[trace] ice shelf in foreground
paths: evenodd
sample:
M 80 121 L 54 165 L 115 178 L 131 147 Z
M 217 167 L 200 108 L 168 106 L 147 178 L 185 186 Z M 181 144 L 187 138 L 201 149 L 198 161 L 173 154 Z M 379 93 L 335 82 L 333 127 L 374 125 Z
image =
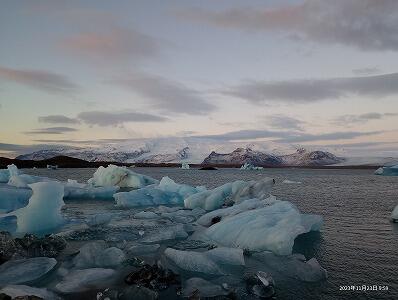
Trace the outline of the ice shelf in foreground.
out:
M 396 206 L 395 207 L 392 212 L 391 217 L 394 222 L 398 222 L 398 205 Z
M 295 238 L 299 235 L 307 232 L 320 230 L 323 222 L 322 217 L 317 215 L 302 214 L 291 202 L 276 200 L 273 203 L 264 207 L 245 211 L 225 218 L 198 234 L 198 238 L 205 240 L 210 240 L 220 245 L 228 247 L 234 247 L 256 251 L 261 251 L 268 250 L 279 255 L 286 255 L 291 254 Z M 202 218 L 207 222 L 205 214 Z
M 100 187 L 98 186 L 107 187 L 114 186 L 134 188 L 136 189 L 141 188 L 145 186 L 158 183 L 158 181 L 148 176 L 139 174 L 132 171 L 126 167 L 121 167 L 114 165 L 109 165 L 105 169 L 102 165 L 97 169 L 92 178 L 88 180 L 89 185 Z
M 392 176 L 398 176 L 398 165 L 395 165 L 391 166 L 386 166 L 378 168 L 375 172 L 375 175 Z
M 220 247 L 205 252 L 185 251 L 167 248 L 164 253 L 165 257 L 173 262 L 177 266 L 184 271 L 214 275 L 223 275 L 228 274 L 227 267 L 236 266 L 244 266 L 245 264 L 242 249 Z
M 256 198 L 261 199 L 269 197 L 271 189 L 274 184 L 274 179 L 270 178 L 263 178 L 262 180 L 256 181 L 247 181 L 249 182 L 241 181 L 229 182 L 212 190 L 208 190 L 194 194 L 185 199 L 184 202 L 186 208 L 193 209 L 198 207 L 209 211 L 220 208 L 226 203 L 227 199 L 230 203 L 228 204 L 239 203 L 248 199 Z
M 40 182 L 29 185 L 33 192 L 33 194 L 29 201 L 28 205 L 13 212 L 11 214 L 17 216 L 17 232 L 28 232 L 28 233 L 45 231 L 53 229 L 59 226 L 63 223 L 63 218 L 61 214 L 61 209 L 64 204 L 63 198 L 64 192 L 64 188 L 62 184 L 57 182 Z
M 114 197 L 117 206 L 122 207 L 150 206 L 159 205 L 181 205 L 186 197 L 205 190 L 205 187 L 194 187 L 183 184 L 178 184 L 168 177 L 163 177 L 158 185 L 151 185 L 134 191 L 116 193 Z

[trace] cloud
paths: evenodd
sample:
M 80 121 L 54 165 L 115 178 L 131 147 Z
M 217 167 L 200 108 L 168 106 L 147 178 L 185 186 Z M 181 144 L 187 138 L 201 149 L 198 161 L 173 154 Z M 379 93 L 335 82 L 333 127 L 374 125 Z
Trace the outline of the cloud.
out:
M 77 129 L 68 127 L 51 127 L 47 128 L 43 128 L 35 129 L 29 131 L 23 132 L 26 134 L 32 135 L 39 134 L 62 134 L 70 132 L 74 132 L 78 131 Z
M 388 117 L 398 116 L 398 113 L 385 113 L 369 112 L 371 113 L 360 114 L 356 115 L 350 114 L 340 116 L 332 120 L 332 123 L 343 126 L 355 124 L 362 124 L 372 120 L 379 120 Z
M 157 55 L 159 51 L 159 42 L 152 37 L 132 29 L 124 29 L 116 26 L 112 26 L 107 31 L 101 32 L 94 32 L 80 33 L 74 36 L 68 37 L 61 42 L 61 47 L 70 53 L 90 59 L 100 59 L 102 63 L 112 61 L 112 62 L 117 61 L 124 62 L 129 59 L 140 59 L 151 58 Z
M 292 129 L 296 130 L 301 131 L 303 130 L 301 126 L 306 123 L 305 122 L 295 118 L 287 116 L 281 115 L 275 115 L 271 116 L 267 116 L 266 119 L 267 123 L 274 128 L 281 129 Z
M 237 131 L 229 132 L 223 134 L 213 135 L 192 136 L 192 138 L 207 139 L 226 141 L 247 140 L 251 140 L 269 138 L 274 142 L 285 143 L 297 143 L 315 141 L 344 140 L 347 140 L 359 137 L 364 136 L 374 135 L 382 133 L 382 131 L 362 132 L 353 131 L 345 132 L 334 132 L 321 134 L 317 134 L 303 133 L 295 131 L 281 131 L 259 130 L 241 130 Z
M 248 100 L 253 103 L 272 102 L 303 103 L 314 102 L 329 99 L 337 99 L 352 95 L 367 97 L 383 97 L 398 94 L 398 72 L 389 74 L 361 77 L 332 78 L 328 79 L 309 79 L 271 82 L 252 81 L 248 81 L 221 93 Z
M 80 89 L 79 86 L 73 83 L 65 76 L 50 72 L 41 70 L 15 69 L 8 68 L 0 66 L 0 79 L 13 82 L 48 92 L 52 93 L 61 94 L 72 94 L 76 92 Z
M 38 121 L 42 123 L 61 124 L 76 124 L 80 123 L 80 121 L 74 118 L 72 118 L 62 115 L 51 115 L 47 116 L 40 116 L 38 119 Z
M 111 83 L 122 86 L 147 99 L 152 102 L 153 107 L 167 113 L 182 113 L 194 115 L 205 115 L 212 111 L 216 108 L 213 104 L 208 102 L 201 93 L 173 80 L 166 78 L 141 72 L 135 72 L 126 77 L 112 80 Z
M 145 113 L 133 112 L 116 112 L 94 111 L 83 112 L 79 113 L 77 117 L 81 120 L 87 124 L 91 125 L 108 126 L 114 126 L 119 125 L 126 122 L 164 122 L 169 120 L 168 118 Z
M 352 46 L 364 50 L 387 50 L 398 51 L 398 45 L 398 2 L 394 0 L 338 0 L 334 1 L 312 0 L 307 0 L 298 4 L 290 4 L 276 7 L 254 8 L 238 8 L 222 11 L 213 11 L 196 8 L 184 11 L 178 14 L 186 19 L 209 23 L 224 28 L 233 28 L 252 31 L 276 31 L 296 39 L 328 44 L 341 44 L 347 46 Z
M 380 73 L 380 69 L 376 67 L 364 67 L 366 68 L 362 68 L 354 69 L 352 70 L 353 74 L 359 76 L 369 75 L 373 75 L 379 73 Z

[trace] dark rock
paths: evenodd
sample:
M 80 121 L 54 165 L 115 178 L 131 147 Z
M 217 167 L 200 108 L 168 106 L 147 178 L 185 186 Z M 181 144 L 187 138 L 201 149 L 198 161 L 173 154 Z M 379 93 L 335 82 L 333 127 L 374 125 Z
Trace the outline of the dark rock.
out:
M 145 287 L 141 286 L 134 285 L 126 288 L 122 292 L 119 297 L 120 300 L 132 300 L 130 299 L 139 300 L 153 300 L 158 299 L 158 294 L 157 292 Z
M 275 286 L 273 278 L 267 273 L 260 271 L 256 273 L 244 273 L 244 279 L 246 283 L 246 288 L 249 293 L 257 296 L 263 299 L 271 299 L 275 295 L 275 291 L 274 286 Z
M 198 170 L 219 170 L 215 167 L 211 166 L 205 166 L 203 167 L 202 167 Z
M 14 300 L 45 300 L 42 298 L 37 296 L 31 295 L 28 295 L 24 296 L 19 296 L 12 299 Z
M 2 231 L 0 234 L 0 264 L 13 258 L 21 258 L 44 257 L 56 257 L 66 246 L 66 241 L 62 237 L 54 236 L 49 235 L 42 238 L 39 238 L 34 235 L 30 234 L 26 234 L 23 238 L 17 238 L 13 239 L 10 233 Z
M 125 282 L 130 285 L 138 285 L 143 286 L 152 290 L 158 291 L 167 289 L 172 285 L 180 285 L 180 280 L 179 275 L 175 274 L 169 269 L 165 269 L 161 266 L 156 264 L 152 266 L 147 263 L 137 270 L 131 273 L 125 277 Z
M 221 221 L 221 216 L 215 216 L 217 217 L 213 217 L 211 221 L 211 223 L 212 225 L 217 223 Z
M 0 293 L 0 300 L 11 300 L 12 299 L 9 295 L 2 293 Z

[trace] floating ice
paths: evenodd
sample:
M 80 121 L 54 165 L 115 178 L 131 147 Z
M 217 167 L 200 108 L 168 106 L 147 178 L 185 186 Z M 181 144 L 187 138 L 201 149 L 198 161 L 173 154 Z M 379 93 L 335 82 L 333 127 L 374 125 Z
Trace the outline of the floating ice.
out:
M 258 208 L 264 207 L 273 203 L 277 200 L 274 196 L 271 196 L 266 199 L 260 200 L 255 198 L 244 201 L 242 203 L 238 204 L 225 208 L 215 210 L 201 216 L 197 221 L 198 224 L 208 227 L 215 223 L 219 222 L 225 218 L 236 215 L 245 211 L 252 210 Z
M 190 169 L 190 165 L 187 163 L 183 162 L 181 165 L 181 169 Z
M 32 191 L 29 189 L 17 189 L 17 188 L 6 185 L 0 185 L 0 213 L 2 212 L 6 213 L 25 206 L 28 204 L 28 201 L 32 194 Z
M 80 200 L 85 199 L 108 200 L 113 200 L 113 196 L 120 188 L 116 186 L 106 187 L 95 187 L 77 183 L 72 185 L 71 185 L 69 180 L 65 185 L 65 192 L 64 199 L 69 200 L 76 199 Z
M 281 183 L 286 184 L 300 184 L 302 183 L 298 181 L 294 181 L 286 179 Z
M 192 209 L 199 207 L 209 211 L 219 208 L 226 203 L 227 200 L 232 203 L 239 203 L 247 199 L 258 198 L 260 199 L 268 197 L 271 189 L 274 183 L 274 179 L 269 178 L 265 178 L 259 181 L 238 181 L 227 183 L 212 190 L 208 190 L 194 194 L 184 200 L 185 207 Z
M 398 165 L 395 165 L 391 166 L 386 166 L 378 168 L 375 172 L 376 175 L 391 176 L 398 176 Z
M 201 278 L 197 278 L 195 277 L 187 280 L 184 284 L 183 292 L 183 296 L 189 298 L 193 296 L 196 296 L 200 298 L 205 297 L 205 298 L 209 297 L 209 298 L 228 295 L 228 291 L 219 285 L 214 284 L 208 281 Z
M 172 226 L 161 230 L 156 233 L 151 234 L 145 237 L 141 242 L 147 244 L 152 244 L 161 242 L 166 241 L 180 239 L 186 239 L 188 236 L 187 232 L 184 230 L 184 226 L 180 224 L 174 226 Z
M 298 279 L 302 281 L 309 282 L 314 282 L 326 279 L 327 277 L 327 271 L 321 266 L 316 259 L 317 258 L 312 258 L 306 262 L 305 257 L 296 254 L 285 256 L 280 256 L 268 251 L 253 254 L 251 258 L 261 262 L 261 266 L 265 268 L 270 272 L 274 274 L 279 273 L 283 275 Z
M 197 273 L 201 273 L 213 275 L 223 275 L 228 274 L 227 268 L 233 266 L 244 266 L 245 264 L 242 250 L 235 248 L 217 248 L 204 252 L 184 251 L 167 248 L 164 253 L 165 257 L 170 260 L 181 269 L 187 271 Z
M 131 255 L 140 255 L 151 254 L 159 250 L 160 246 L 159 244 L 147 244 L 149 245 L 141 244 L 135 244 L 127 249 L 127 253 Z
M 256 251 L 260 251 L 269 250 L 279 255 L 286 255 L 291 254 L 295 238 L 299 235 L 307 232 L 320 230 L 323 222 L 321 216 L 302 214 L 291 202 L 275 200 L 273 204 L 264 207 L 246 211 L 237 214 L 226 218 L 204 230 L 198 237 L 205 240 L 209 239 L 223 246 L 234 247 Z
M 262 167 L 258 167 L 253 165 L 249 163 L 244 163 L 246 164 L 242 165 L 240 169 L 243 170 L 261 170 L 264 168 Z
M 397 222 L 398 220 L 398 204 L 393 210 L 391 216 L 392 220 L 395 222 Z
M 96 242 L 91 242 L 86 244 L 79 249 L 79 254 L 75 257 L 73 261 L 76 268 L 85 268 L 102 267 L 111 268 L 119 266 L 126 258 L 124 253 L 121 249 L 114 247 L 107 247 L 105 241 L 100 241 Z
M 29 298 L 24 298 L 24 296 L 35 296 L 41 299 L 51 300 L 58 299 L 60 298 L 57 296 L 52 292 L 45 288 L 37 288 L 24 285 L 9 285 L 4 287 L 4 288 L 0 290 L 0 294 L 5 294 L 13 298 L 15 298 L 20 297 L 24 299 L 28 299 Z
M 129 169 L 125 167 L 121 167 L 114 165 L 109 165 L 105 169 L 102 165 L 97 169 L 92 178 L 88 180 L 88 183 L 93 186 L 97 186 L 107 187 L 114 186 L 134 188 L 136 189 L 141 188 L 145 186 L 158 183 L 158 181 L 148 176 L 143 175 L 136 173 Z
M 1 169 L 0 172 L 0 183 L 7 183 L 9 180 L 11 176 L 20 174 L 19 169 L 18 171 L 17 167 L 13 164 L 7 166 L 7 169 Z
M 160 216 L 153 212 L 149 211 L 142 211 L 140 212 L 135 214 L 134 217 L 136 219 L 156 219 L 160 218 Z
M 57 227 L 63 223 L 63 218 L 61 214 L 61 209 L 64 204 L 63 198 L 64 192 L 64 188 L 62 184 L 57 182 L 39 182 L 29 185 L 33 192 L 33 194 L 29 201 L 28 205 L 17 210 L 9 214 L 17 216 L 17 232 L 41 232 L 50 230 Z
M 152 206 L 161 205 L 179 205 L 183 204 L 184 198 L 204 190 L 204 187 L 193 187 L 183 184 L 178 184 L 168 177 L 163 177 L 158 185 L 153 185 L 133 191 L 116 193 L 114 196 L 117 206 L 122 207 Z
M 12 260 L 6 262 L 0 266 L 0 286 L 3 286 L 11 284 L 23 284 L 35 281 L 42 277 L 54 268 L 57 262 L 54 258 L 40 257 L 35 257 L 35 258 Z
M 27 188 L 32 184 L 40 182 L 50 182 L 55 180 L 45 177 L 36 176 L 25 174 L 20 174 L 18 175 L 14 175 L 10 176 L 10 178 L 8 182 L 8 185 L 13 186 L 19 188 Z
M 107 224 L 111 221 L 113 214 L 109 213 L 105 213 L 101 214 L 98 214 L 88 217 L 85 221 L 86 224 L 91 227 L 92 226 L 106 225 Z
M 77 270 L 73 271 L 67 274 L 62 281 L 58 283 L 55 287 L 59 292 L 64 293 L 73 293 L 86 291 L 91 289 L 94 287 L 98 287 L 102 286 L 109 285 L 109 279 L 113 277 L 115 273 L 114 269 L 93 268 L 89 268 L 91 269 Z

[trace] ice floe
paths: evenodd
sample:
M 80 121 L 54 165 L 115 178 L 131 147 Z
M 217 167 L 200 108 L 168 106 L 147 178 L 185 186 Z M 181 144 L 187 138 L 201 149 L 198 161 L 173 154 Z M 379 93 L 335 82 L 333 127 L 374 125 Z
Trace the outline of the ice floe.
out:
M 115 271 L 113 269 L 95 268 L 89 268 L 91 269 L 75 270 L 70 272 L 66 275 L 62 281 L 58 283 L 55 287 L 56 290 L 62 293 L 74 293 L 86 291 L 97 287 L 109 285 L 109 280 L 115 275 Z
M 184 202 L 186 208 L 193 209 L 199 207 L 209 211 L 222 207 L 227 201 L 231 204 L 238 203 L 245 200 L 255 198 L 263 199 L 269 196 L 271 189 L 274 184 L 274 179 L 270 178 L 263 178 L 262 180 L 256 181 L 238 181 L 227 183 L 214 189 L 200 192 L 192 195 L 185 199 Z
M 255 166 L 249 163 L 246 163 L 239 168 L 242 170 L 261 170 L 264 168 L 262 167 Z
M 395 165 L 391 166 L 386 166 L 378 168 L 375 172 L 376 175 L 391 176 L 398 176 L 398 165 Z
M 163 177 L 158 185 L 151 185 L 134 191 L 116 193 L 114 196 L 117 206 L 122 207 L 152 206 L 161 205 L 181 205 L 186 197 L 205 190 L 205 187 L 194 187 L 183 184 L 178 184 L 168 177 Z
M 226 248 L 222 247 L 220 248 L 216 248 L 205 252 L 183 251 L 171 248 L 167 248 L 164 253 L 165 257 L 173 262 L 176 266 L 185 271 L 196 273 L 200 273 L 214 275 L 223 275 L 228 274 L 227 267 L 236 266 L 244 266 L 245 264 L 242 250 L 235 248 Z
M 83 268 L 91 268 L 95 267 L 106 268 L 114 268 L 120 265 L 126 258 L 124 253 L 121 249 L 114 247 L 108 247 L 104 241 L 98 241 L 96 242 L 91 242 L 86 244 L 79 249 L 79 254 L 74 258 L 73 262 L 76 268 L 82 269 Z
M 311 231 L 317 231 L 321 228 L 323 221 L 321 216 L 316 215 L 302 214 L 291 202 L 276 200 L 272 204 L 255 209 L 244 211 L 221 220 L 208 228 L 199 234 L 199 238 L 207 240 L 208 239 L 222 246 L 233 247 L 255 251 L 269 250 L 279 255 L 286 255 L 291 254 L 295 238 L 299 235 Z M 208 224 L 209 218 L 204 218 L 203 223 Z M 238 230 L 230 230 L 234 228 Z
M 93 175 L 93 177 L 88 180 L 88 184 L 98 187 L 107 187 L 114 186 L 134 188 L 136 189 L 141 188 L 145 186 L 158 183 L 158 181 L 148 176 L 136 173 L 126 167 L 122 167 L 114 165 L 109 165 L 105 168 L 101 166 L 97 169 Z
M 39 257 L 25 259 L 11 260 L 6 262 L 0 266 L 0 286 L 3 286 L 13 284 L 24 284 L 32 282 L 36 280 L 40 279 L 49 272 L 56 266 L 57 262 L 54 258 Z

